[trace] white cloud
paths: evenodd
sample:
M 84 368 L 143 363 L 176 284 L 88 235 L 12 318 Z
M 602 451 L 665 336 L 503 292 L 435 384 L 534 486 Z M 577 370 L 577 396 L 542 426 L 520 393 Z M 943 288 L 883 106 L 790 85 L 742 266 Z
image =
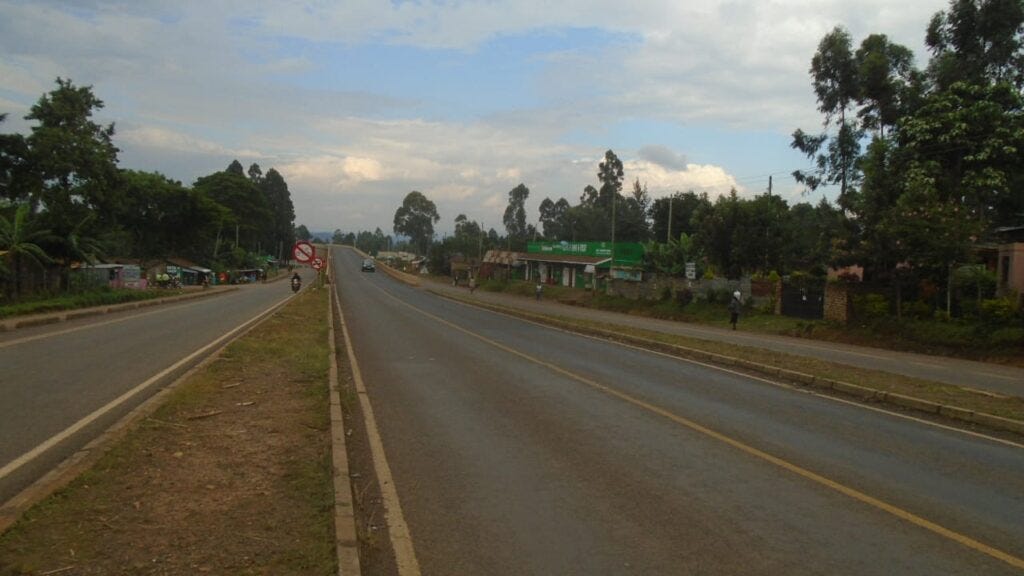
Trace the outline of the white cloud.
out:
M 612 146 L 625 159 L 628 179 L 640 178 L 655 196 L 691 189 L 719 194 L 745 180 L 732 175 L 745 159 L 707 161 L 695 147 L 686 146 L 686 157 L 667 147 L 642 146 L 666 138 L 631 135 L 624 144 L 614 140 L 614 122 L 634 120 L 676 128 L 698 125 L 734 131 L 738 139 L 751 129 L 786 135 L 798 126 L 813 130 L 820 122 L 806 69 L 820 37 L 838 23 L 847 25 L 855 41 L 877 31 L 912 48 L 923 65 L 922 38 L 930 14 L 947 6 L 945 0 L 866 0 L 856 3 L 837 0 L 619 1 L 605 0 L 446 2 L 321 1 L 298 4 L 273 1 L 209 0 L 200 4 L 137 0 L 28 1 L 0 0 L 0 106 L 12 115 L 0 130 L 23 129 L 17 120 L 61 76 L 93 87 L 106 104 L 99 121 L 117 121 L 115 141 L 134 165 L 154 167 L 186 182 L 224 166 L 233 158 L 277 168 L 288 180 L 300 221 L 315 229 L 367 229 L 387 223 L 406 192 L 417 188 L 435 199 L 445 222 L 460 212 L 498 228 L 509 190 L 521 182 L 530 187 L 531 221 L 541 199 L 565 197 L 575 204 L 584 185 L 596 183 L 596 166 L 602 152 Z M 562 33 L 601 38 L 586 46 L 531 53 L 530 106 L 503 109 L 484 117 L 461 117 L 425 80 L 400 93 L 382 90 L 375 76 L 347 78 L 340 84 L 316 75 L 319 52 L 366 42 L 424 48 L 428 58 L 442 48 L 467 54 L 486 49 L 488 42 L 535 34 L 556 37 Z
M 739 193 L 745 189 L 737 183 L 736 179 L 719 166 L 692 164 L 686 165 L 685 169 L 679 170 L 670 169 L 648 161 L 637 160 L 624 162 L 624 167 L 630 181 L 638 179 L 642 186 L 646 185 L 650 195 L 655 198 L 668 196 L 676 192 L 693 191 L 699 193 L 706 192 L 712 198 L 728 193 L 731 189 L 736 188 Z

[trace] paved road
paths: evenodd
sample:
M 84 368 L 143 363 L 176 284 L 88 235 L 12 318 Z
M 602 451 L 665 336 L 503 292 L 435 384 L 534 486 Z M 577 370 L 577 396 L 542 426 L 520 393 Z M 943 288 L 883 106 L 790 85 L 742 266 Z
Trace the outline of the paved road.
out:
M 537 302 L 528 298 L 477 290 L 471 297 L 481 301 L 515 307 L 545 314 L 586 319 L 654 331 L 765 349 L 826 360 L 831 362 L 867 368 L 1010 396 L 1024 396 L 1024 369 L 1015 367 L 950 358 L 781 336 L 749 333 L 708 326 L 633 316 L 625 314 L 564 305 L 548 301 Z M 466 288 L 431 283 L 426 286 L 431 290 L 443 293 L 453 293 L 463 297 L 471 296 Z
M 189 366 L 185 365 L 159 379 L 122 406 L 95 420 L 81 431 L 26 462 L 23 457 L 120 396 L 146 382 L 292 294 L 285 282 L 250 286 L 205 298 L 78 320 L 70 322 L 0 333 L 0 503 L 4 502 L 65 459 Z
M 1021 574 L 1024 562 L 1024 448 L 700 366 L 675 359 L 552 330 L 454 303 L 396 282 L 385 275 L 360 273 L 355 252 L 336 252 L 339 296 L 423 574 Z

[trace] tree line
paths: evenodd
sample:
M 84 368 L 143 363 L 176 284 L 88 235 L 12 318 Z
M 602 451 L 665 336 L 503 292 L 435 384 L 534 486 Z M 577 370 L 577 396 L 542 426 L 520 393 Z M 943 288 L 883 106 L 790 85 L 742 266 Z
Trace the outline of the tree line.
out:
M 740 198 L 735 190 L 712 201 L 707 194 L 688 191 L 653 200 L 638 179 L 625 194 L 623 162 L 610 149 L 598 165 L 596 186 L 587 184 L 575 205 L 564 198 L 541 201 L 537 227 L 527 223 L 524 206 L 530 190 L 522 183 L 509 191 L 502 238 L 459 214 L 454 235 L 435 243 L 433 225 L 440 220 L 434 204 L 417 190 L 410 193 L 394 216 L 394 232 L 406 237 L 419 253 L 476 254 L 483 245 L 523 251 L 528 240 L 647 242 L 651 267 L 666 273 L 681 274 L 686 261 L 700 262 L 706 270 L 725 276 L 803 272 L 824 275 L 826 268 L 860 264 L 868 280 L 899 292 L 926 284 L 951 287 L 955 276 L 978 261 L 978 248 L 996 240 L 995 230 L 1024 223 L 1024 3 L 1019 0 L 951 0 L 948 10 L 936 13 L 928 23 L 926 40 L 931 56 L 924 69 L 915 68 L 913 52 L 880 34 L 869 34 L 855 50 L 851 36 L 841 25 L 822 37 L 808 71 L 823 119 L 821 132 L 794 131 L 791 146 L 806 155 L 812 167 L 792 173 L 808 192 L 829 187 L 837 191 L 836 202 L 790 203 L 767 190 L 751 198 Z
M 55 265 L 61 269 L 62 284 L 66 288 L 69 268 L 75 262 L 90 262 L 116 256 L 155 262 L 170 257 L 184 257 L 218 270 L 265 266 L 265 255 L 286 257 L 294 239 L 294 209 L 287 183 L 273 167 L 265 173 L 254 163 L 246 171 L 236 159 L 226 169 L 197 179 L 190 187 L 161 174 L 119 168 L 114 124 L 103 126 L 93 121 L 93 114 L 105 106 L 89 87 L 75 86 L 71 80 L 57 78 L 57 88 L 41 97 L 24 119 L 35 122 L 29 135 L 0 133 L 0 277 L 8 296 L 17 295 L 26 273 Z

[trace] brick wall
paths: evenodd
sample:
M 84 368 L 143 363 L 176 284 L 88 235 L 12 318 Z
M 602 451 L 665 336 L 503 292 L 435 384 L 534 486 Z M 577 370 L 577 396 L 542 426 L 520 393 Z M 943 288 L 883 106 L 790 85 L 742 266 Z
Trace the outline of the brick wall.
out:
M 840 282 L 826 282 L 824 298 L 824 319 L 844 325 L 848 323 L 851 311 L 852 299 L 852 291 L 850 286 Z

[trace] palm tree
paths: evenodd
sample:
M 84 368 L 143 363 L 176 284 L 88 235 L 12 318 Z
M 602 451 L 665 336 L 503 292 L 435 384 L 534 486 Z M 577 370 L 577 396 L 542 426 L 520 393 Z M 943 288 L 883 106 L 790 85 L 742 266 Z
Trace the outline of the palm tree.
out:
M 13 220 L 8 220 L 0 214 L 0 273 L 6 276 L 13 274 L 12 292 L 15 298 L 19 296 L 20 280 L 20 275 L 23 261 L 30 262 L 41 268 L 52 260 L 36 242 L 48 240 L 50 236 L 49 230 L 34 230 L 29 219 L 30 209 L 29 204 L 22 204 L 16 207 Z

